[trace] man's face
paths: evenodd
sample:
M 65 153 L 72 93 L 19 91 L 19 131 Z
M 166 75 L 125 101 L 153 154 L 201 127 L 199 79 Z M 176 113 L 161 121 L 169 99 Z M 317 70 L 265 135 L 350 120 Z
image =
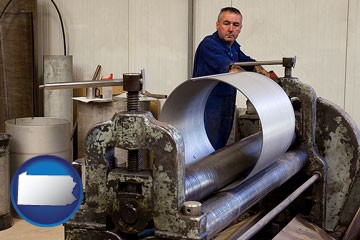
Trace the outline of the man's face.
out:
M 219 37 L 225 41 L 230 47 L 237 38 L 241 30 L 242 26 L 242 17 L 241 15 L 226 11 L 221 14 L 218 21 L 216 23 L 216 27 Z

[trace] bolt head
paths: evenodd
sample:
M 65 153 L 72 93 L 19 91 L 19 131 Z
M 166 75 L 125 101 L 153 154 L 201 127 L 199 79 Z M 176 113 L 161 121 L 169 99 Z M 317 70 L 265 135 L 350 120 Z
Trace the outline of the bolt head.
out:
M 141 91 L 142 87 L 141 76 L 141 74 L 137 73 L 125 73 L 127 74 L 123 74 L 123 89 L 128 92 L 136 92 Z

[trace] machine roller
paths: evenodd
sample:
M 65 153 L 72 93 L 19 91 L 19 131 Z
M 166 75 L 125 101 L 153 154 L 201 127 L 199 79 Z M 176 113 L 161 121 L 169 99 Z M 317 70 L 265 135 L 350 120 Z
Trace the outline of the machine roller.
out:
M 300 216 L 330 236 L 342 237 L 355 229 L 349 227 L 360 205 L 359 154 L 359 131 L 348 115 L 340 108 L 324 99 L 318 98 L 312 88 L 291 76 L 294 58 L 284 58 L 281 62 L 285 68 L 285 76 L 275 81 L 259 74 L 246 72 L 216 75 L 191 79 L 178 86 L 169 96 L 162 110 L 159 120 L 154 119 L 151 113 L 139 111 L 138 100 L 142 87 L 141 74 L 123 74 L 123 89 L 128 92 L 128 111 L 115 113 L 112 119 L 95 125 L 88 133 L 85 142 L 85 186 L 84 201 L 76 215 L 65 224 L 65 240 L 145 239 L 262 239 L 264 235 L 274 238 L 296 216 Z M 219 81 L 229 84 L 245 95 L 255 109 L 254 113 L 247 112 L 236 117 L 234 132 L 242 132 L 245 137 L 214 151 L 206 134 L 203 117 L 206 101 L 212 89 Z M 114 148 L 128 150 L 128 161 L 125 167 L 116 167 Z M 140 150 L 148 150 L 148 168 L 142 167 Z M 283 217 L 279 220 L 280 212 Z

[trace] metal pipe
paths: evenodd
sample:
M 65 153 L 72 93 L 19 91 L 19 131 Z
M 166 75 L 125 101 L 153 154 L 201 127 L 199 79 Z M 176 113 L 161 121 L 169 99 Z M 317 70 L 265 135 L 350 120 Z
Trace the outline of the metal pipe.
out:
M 72 82 L 62 82 L 40 85 L 39 88 L 42 89 L 42 88 L 47 89 L 66 89 L 83 88 L 94 87 L 113 86 L 122 86 L 123 84 L 123 79 L 115 79 L 111 80 L 104 81 L 100 80 L 96 80 Z
M 207 215 L 207 220 L 206 229 L 210 238 L 225 228 L 235 220 L 243 213 L 252 206 L 259 201 L 270 192 L 284 183 L 291 177 L 297 173 L 305 164 L 308 158 L 307 152 L 300 150 L 294 150 L 286 153 L 279 157 L 276 162 L 267 168 L 259 172 L 243 183 L 230 189 L 220 192 L 202 204 L 202 209 Z
M 283 65 L 283 60 L 271 60 L 267 61 L 263 61 L 247 62 L 236 62 L 231 65 L 235 66 L 233 65 L 238 66 L 249 66 L 266 65 Z
M 246 240 L 251 238 L 275 217 L 282 211 L 291 203 L 302 193 L 319 179 L 320 175 L 317 172 L 304 183 L 278 205 L 267 214 L 261 219 L 242 235 L 238 238 L 235 240 Z
M 185 196 L 186 200 L 199 201 L 201 200 L 210 194 L 222 188 L 228 184 L 238 179 L 244 179 L 255 164 L 260 155 L 262 144 L 262 133 L 258 133 L 245 138 L 238 142 L 217 151 L 197 162 L 188 166 L 186 169 L 185 190 Z
M 92 78 L 93 81 L 97 79 L 98 76 L 101 69 L 101 65 L 97 65 L 97 66 Z
M 246 62 L 237 62 L 232 64 L 232 65 L 239 66 L 249 66 L 266 65 L 281 65 L 286 68 L 291 70 L 291 68 L 294 68 L 296 63 L 296 57 L 285 57 L 281 60 L 274 60 L 264 61 Z

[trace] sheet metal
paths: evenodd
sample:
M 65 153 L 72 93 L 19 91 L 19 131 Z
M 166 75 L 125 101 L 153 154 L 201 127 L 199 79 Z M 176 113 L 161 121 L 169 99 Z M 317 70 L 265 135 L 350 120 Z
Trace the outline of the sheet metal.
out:
M 196 162 L 213 152 L 214 150 L 207 136 L 204 125 L 204 110 L 207 99 L 212 90 L 218 82 L 224 82 L 230 84 L 241 92 L 254 106 L 259 116 L 262 127 L 262 144 L 261 153 L 256 163 L 248 177 L 253 175 L 273 163 L 276 158 L 281 155 L 287 150 L 294 138 L 295 124 L 295 118 L 293 109 L 289 98 L 280 86 L 271 79 L 259 74 L 250 72 L 242 72 L 240 73 L 234 73 L 215 75 L 191 79 L 178 86 L 169 96 L 164 105 L 160 117 L 160 121 L 165 122 L 177 128 L 180 132 L 184 140 L 185 146 L 185 164 L 188 165 Z

